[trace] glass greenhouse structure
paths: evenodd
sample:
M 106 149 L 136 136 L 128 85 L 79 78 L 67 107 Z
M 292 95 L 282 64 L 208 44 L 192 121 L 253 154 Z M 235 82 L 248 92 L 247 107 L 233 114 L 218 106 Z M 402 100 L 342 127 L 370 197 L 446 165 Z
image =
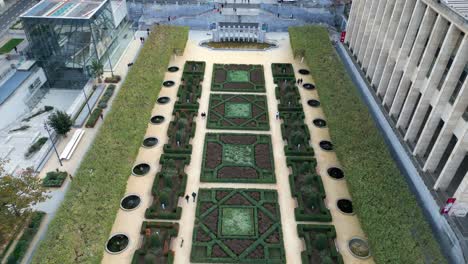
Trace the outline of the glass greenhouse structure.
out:
M 38 62 L 40 66 L 44 68 L 49 81 L 54 87 L 80 88 L 90 77 L 90 66 L 94 60 L 100 61 L 108 71 L 116 62 L 129 42 L 134 37 L 127 16 L 127 9 L 125 0 L 121 1 L 112 1 L 108 0 L 100 1 L 90 0 L 86 1 L 72 0 L 42 0 L 21 16 L 27 38 L 29 42 L 28 57 Z

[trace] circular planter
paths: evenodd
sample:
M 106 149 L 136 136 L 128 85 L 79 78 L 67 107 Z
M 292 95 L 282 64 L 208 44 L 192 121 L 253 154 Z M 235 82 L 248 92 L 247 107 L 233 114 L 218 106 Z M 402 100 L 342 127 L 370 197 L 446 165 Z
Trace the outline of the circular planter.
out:
M 307 101 L 307 104 L 312 107 L 318 107 L 320 106 L 320 102 L 319 101 L 314 99 L 311 99 Z
M 128 236 L 122 233 L 118 233 L 113 235 L 108 239 L 108 240 L 106 244 L 106 251 L 110 254 L 118 254 L 122 252 L 127 248 L 129 244 L 129 240 Z
M 303 83 L 303 88 L 307 90 L 311 90 L 315 89 L 315 85 L 310 83 L 305 83 L 304 85 Z
M 303 75 L 307 75 L 310 74 L 310 71 L 306 69 L 301 69 L 300 68 L 299 73 Z
M 161 124 L 165 120 L 164 116 L 158 115 L 154 116 L 153 116 L 150 121 L 153 124 Z
M 144 147 L 149 148 L 153 147 L 157 145 L 159 141 L 156 137 L 148 137 L 144 139 L 142 144 L 143 146 Z
M 354 214 L 353 208 L 352 201 L 348 199 L 339 199 L 337 202 L 337 207 L 340 211 L 341 213 L 345 214 L 350 215 Z
M 146 163 L 141 163 L 136 165 L 135 165 L 132 170 L 132 174 L 136 176 L 142 176 L 146 175 L 149 171 L 150 169 L 150 165 Z
M 340 168 L 332 167 L 328 169 L 327 172 L 329 176 L 335 179 L 342 179 L 344 178 L 344 174 L 342 170 Z
M 320 147 L 324 150 L 329 151 L 333 150 L 333 144 L 329 141 L 320 141 L 320 144 L 319 142 Z
M 138 195 L 134 194 L 129 194 L 122 199 L 120 205 L 121 209 L 127 211 L 133 210 L 139 207 L 140 203 L 141 203 L 141 199 Z
M 176 83 L 174 81 L 168 80 L 166 81 L 164 81 L 163 84 L 164 87 L 171 87 Z
M 176 72 L 180 69 L 176 66 L 172 66 L 168 68 L 168 71 L 171 72 Z
M 348 241 L 348 248 L 352 255 L 357 258 L 362 259 L 366 259 L 370 257 L 371 255 L 369 246 L 367 241 L 363 239 L 358 237 L 354 237 Z
M 158 103 L 161 104 L 165 104 L 169 103 L 170 99 L 170 98 L 165 96 L 163 97 L 159 97 L 157 100 Z
M 326 127 L 327 124 L 325 120 L 318 118 L 319 119 L 314 119 L 313 122 L 314 125 L 320 128 Z

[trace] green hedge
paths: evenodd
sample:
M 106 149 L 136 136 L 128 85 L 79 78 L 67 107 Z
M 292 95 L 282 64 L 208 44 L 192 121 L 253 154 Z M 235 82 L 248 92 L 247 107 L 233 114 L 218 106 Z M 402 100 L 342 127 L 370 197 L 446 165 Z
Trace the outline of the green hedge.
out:
M 51 171 L 47 173 L 45 178 L 43 180 L 42 185 L 45 187 L 61 187 L 66 178 L 67 178 L 68 174 L 66 171 L 60 171 L 56 170 L 58 171 Z
M 306 250 L 301 252 L 301 258 L 303 264 L 312 263 L 318 263 L 343 264 L 343 260 L 341 255 L 336 249 L 334 241 L 336 238 L 336 232 L 334 226 L 328 225 L 309 225 L 301 224 L 297 226 L 298 236 L 303 238 L 306 246 Z M 317 235 L 324 234 L 325 235 L 327 244 L 324 249 L 318 248 L 317 243 Z M 324 257 L 329 257 L 329 262 L 324 261 Z
M 24 230 L 23 234 L 22 234 L 14 248 L 11 254 L 9 255 L 6 264 L 13 264 L 20 263 L 27 251 L 39 228 L 45 213 L 37 211 L 32 213 L 31 219 L 28 225 Z
M 321 178 L 315 171 L 317 163 L 313 157 L 295 156 L 297 157 L 287 157 L 287 166 L 292 168 L 292 172 L 289 176 L 289 182 L 292 196 L 297 198 L 298 206 L 295 210 L 296 221 L 311 221 L 330 222 L 332 219 L 331 215 L 324 202 L 326 194 Z M 315 208 L 306 210 L 308 203 L 312 203 Z M 310 178 L 311 182 L 307 182 Z
M 377 263 L 447 263 L 418 204 L 407 183 L 395 163 L 386 145 L 367 108 L 330 43 L 329 36 L 325 28 L 314 26 L 305 26 L 289 28 L 291 43 L 295 54 L 303 52 L 318 90 L 338 157 L 344 168 L 349 188 L 353 198 L 353 205 L 359 217 L 362 226 L 369 239 L 372 253 Z
M 94 127 L 99 119 L 103 111 L 103 109 L 98 107 L 93 110 L 86 123 L 86 128 L 94 128 Z
M 31 145 L 29 147 L 26 153 L 24 154 L 25 158 L 28 158 L 32 156 L 41 149 L 46 142 L 47 142 L 48 138 L 49 137 L 42 137 L 37 140 Z
M 135 251 L 132 260 L 131 264 L 138 264 L 144 262 L 156 263 L 163 264 L 172 264 L 174 260 L 174 251 L 168 249 L 167 254 L 164 254 L 164 243 L 170 246 L 171 239 L 177 239 L 179 227 L 179 223 L 161 222 L 150 222 L 144 221 L 141 228 L 141 235 L 143 235 L 143 242 L 141 247 Z M 151 234 L 158 232 L 161 241 L 161 248 L 153 249 L 151 243 Z M 149 262 L 147 255 L 152 255 Z
M 113 106 L 107 117 L 96 138 L 83 160 L 66 195 L 62 204 L 50 225 L 46 236 L 40 245 L 32 263 L 97 263 L 101 260 L 104 250 L 105 243 L 108 237 L 114 221 L 116 213 L 119 209 L 119 202 L 125 192 L 126 184 L 146 130 L 152 109 L 158 96 L 161 84 L 169 62 L 175 48 L 184 50 L 188 35 L 188 27 L 158 26 L 152 30 L 138 58 L 129 73 L 114 101 Z

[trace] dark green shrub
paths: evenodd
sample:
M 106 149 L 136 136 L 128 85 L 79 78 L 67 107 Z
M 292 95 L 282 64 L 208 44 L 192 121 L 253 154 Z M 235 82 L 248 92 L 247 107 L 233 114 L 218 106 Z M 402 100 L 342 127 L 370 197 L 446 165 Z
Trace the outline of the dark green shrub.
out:
M 160 204 L 165 204 L 167 206 L 169 202 L 169 196 L 171 195 L 171 191 L 173 190 L 166 188 L 164 189 L 160 192 L 159 198 Z
M 305 183 L 308 185 L 312 185 L 314 182 L 314 178 L 315 176 L 311 174 L 309 174 L 305 176 Z
M 104 109 L 107 108 L 107 103 L 105 102 L 99 102 L 98 104 L 98 108 Z
M 110 77 L 106 77 L 104 80 L 105 83 L 117 83 L 121 80 L 121 76 L 119 75 L 114 75 Z
M 43 186 L 46 187 L 61 187 L 66 178 L 67 178 L 68 174 L 67 172 L 60 171 L 56 170 L 58 171 L 51 171 L 46 174 L 46 176 L 43 181 Z
M 102 109 L 100 108 L 95 108 L 88 119 L 86 125 L 87 128 L 93 128 L 96 124 L 99 119 L 101 114 L 102 114 Z
M 46 137 L 41 137 L 34 143 L 30 146 L 25 154 L 25 157 L 28 158 L 30 157 L 41 149 L 43 145 L 47 142 L 48 138 Z
M 321 264 L 334 264 L 334 262 L 331 258 L 330 256 L 326 256 L 322 257 L 322 259 Z
M 321 251 L 327 248 L 328 246 L 328 239 L 326 235 L 327 234 L 322 233 L 318 233 L 320 234 L 317 234 L 314 241 L 314 245 L 317 250 Z
M 168 174 L 164 174 L 163 178 L 164 180 L 164 186 L 165 188 L 169 188 L 169 189 L 173 187 L 173 180 L 172 176 Z

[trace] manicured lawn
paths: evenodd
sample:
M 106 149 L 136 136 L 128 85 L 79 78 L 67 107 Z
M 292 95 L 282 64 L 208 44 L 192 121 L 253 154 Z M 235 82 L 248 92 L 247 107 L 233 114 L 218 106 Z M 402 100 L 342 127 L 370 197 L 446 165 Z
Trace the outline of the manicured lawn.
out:
M 332 46 L 325 28 L 314 26 L 289 28 L 291 43 L 295 53 L 304 51 L 306 61 L 311 69 L 326 116 L 330 132 L 338 157 L 344 168 L 345 175 L 353 198 L 353 205 L 359 217 L 362 226 L 369 239 L 372 253 L 377 263 L 442 263 L 446 262 L 419 205 L 394 161 L 386 145 L 367 108 L 361 99 L 358 91 L 352 82 Z
M 196 263 L 254 263 L 277 264 L 286 262 L 282 236 L 279 206 L 277 202 L 277 191 L 269 190 L 245 189 L 200 189 L 197 204 L 195 225 L 193 233 L 193 241 L 191 255 L 191 262 Z
M 49 226 L 45 239 L 41 243 L 33 259 L 33 263 L 99 263 L 102 257 L 106 240 L 107 240 L 119 207 L 119 201 L 124 195 L 127 181 L 147 127 L 151 112 L 159 93 L 164 76 L 174 49 L 184 50 L 188 35 L 188 28 L 182 27 L 158 26 L 148 38 L 138 58 L 132 67 L 118 94 L 104 123 L 82 162 L 60 208 Z
M 15 38 L 11 39 L 7 42 L 1 47 L 0 48 L 0 54 L 3 54 L 8 53 L 12 50 L 24 40 L 25 39 L 20 39 Z

